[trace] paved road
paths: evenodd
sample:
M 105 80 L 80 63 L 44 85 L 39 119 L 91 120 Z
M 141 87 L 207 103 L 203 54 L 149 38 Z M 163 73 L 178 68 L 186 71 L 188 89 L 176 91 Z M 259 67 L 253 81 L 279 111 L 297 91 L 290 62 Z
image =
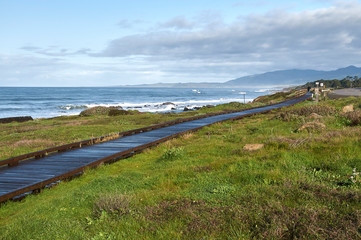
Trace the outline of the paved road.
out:
M 361 96 L 361 89 L 359 88 L 347 88 L 343 89 L 335 90 L 328 94 L 328 96 L 332 99 L 342 98 L 350 96 Z

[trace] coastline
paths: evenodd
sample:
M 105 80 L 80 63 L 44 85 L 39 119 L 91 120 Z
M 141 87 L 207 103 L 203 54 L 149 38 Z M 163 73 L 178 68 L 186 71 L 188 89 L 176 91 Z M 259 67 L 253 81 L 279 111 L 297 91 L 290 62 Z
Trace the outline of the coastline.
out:
M 244 102 L 244 96 L 247 103 L 260 96 L 270 94 L 275 90 L 265 88 L 243 89 L 217 89 L 213 88 L 205 89 L 181 89 L 159 88 L 0 88 L 0 118 L 27 116 L 31 116 L 35 119 L 44 118 L 51 118 L 61 116 L 73 116 L 88 108 L 99 106 L 109 107 L 112 106 L 121 108 L 125 110 L 136 110 L 142 112 L 164 113 L 171 112 L 181 112 L 185 109 L 197 109 L 209 105 L 217 105 L 232 102 Z M 168 102 L 174 103 L 171 105 L 164 105 Z M 246 95 L 240 94 L 246 92 Z

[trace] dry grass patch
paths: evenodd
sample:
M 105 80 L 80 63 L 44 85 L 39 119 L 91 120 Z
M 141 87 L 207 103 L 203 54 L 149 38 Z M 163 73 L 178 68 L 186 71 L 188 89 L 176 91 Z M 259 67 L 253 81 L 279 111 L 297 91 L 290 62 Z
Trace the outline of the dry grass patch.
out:
M 181 199 L 179 200 L 165 200 L 159 203 L 158 205 L 146 208 L 145 214 L 145 218 L 158 224 L 162 224 L 171 220 L 177 219 L 181 220 L 185 222 L 183 231 L 185 235 L 194 236 L 203 232 L 205 232 L 209 234 L 213 232 L 220 232 L 225 221 L 225 213 L 224 211 L 226 207 L 214 206 L 209 206 L 206 202 L 202 200 Z
M 186 140 L 187 139 L 191 138 L 195 135 L 192 133 L 186 133 L 182 135 L 182 138 Z
M 299 128 L 298 129 L 297 131 L 302 131 L 306 130 L 308 132 L 316 131 L 320 131 L 326 128 L 325 124 L 321 123 L 317 121 L 311 121 L 313 122 L 308 122 L 304 124 Z
M 293 139 L 281 136 L 279 137 L 275 137 L 270 139 L 267 143 L 267 145 L 271 145 L 275 143 L 280 144 L 285 144 L 289 147 L 291 148 L 295 148 L 304 144 L 311 140 L 311 138 L 310 137 L 304 138 Z
M 98 218 L 105 214 L 115 215 L 120 216 L 127 214 L 130 212 L 130 204 L 131 200 L 130 197 L 122 194 L 115 194 L 111 195 L 108 195 L 102 196 L 94 203 L 93 210 L 93 214 Z
M 299 119 L 301 117 L 307 117 L 308 119 L 315 120 L 319 120 L 324 116 L 330 116 L 334 115 L 339 112 L 334 108 L 329 106 L 325 106 L 315 105 L 313 106 L 307 106 L 286 111 L 280 113 L 273 118 L 278 119 L 280 119 L 288 122 Z
M 210 166 L 194 166 L 193 169 L 194 172 L 209 172 L 213 170 L 214 169 Z
M 72 121 L 65 124 L 65 126 L 79 126 L 88 124 L 90 121 L 88 120 L 81 120 L 76 121 Z
M 25 147 L 33 147 L 44 148 L 48 147 L 55 146 L 55 143 L 52 141 L 48 139 L 25 139 L 18 141 L 10 145 L 12 148 Z
M 314 140 L 319 141 L 328 142 L 332 140 L 340 140 L 344 137 L 355 137 L 360 135 L 361 133 L 361 128 L 343 128 L 345 129 L 337 130 L 333 130 L 322 133 L 323 134 L 318 137 L 314 138 Z
M 340 215 L 338 207 L 330 207 L 322 204 L 316 206 L 312 204 L 297 205 L 286 206 L 283 201 L 267 201 L 269 200 L 260 201 L 256 204 L 251 204 L 253 196 L 249 195 L 239 200 L 234 213 L 233 221 L 243 223 L 240 227 L 250 230 L 250 239 L 354 239 L 359 239 L 361 236 L 361 211 L 354 208 L 346 214 Z M 359 192 L 353 192 L 353 190 L 338 190 L 319 185 L 300 182 L 296 184 L 286 182 L 285 186 L 289 191 L 286 198 L 302 198 L 306 201 L 311 198 L 316 199 L 320 203 L 324 202 L 331 203 L 335 206 L 340 206 L 346 204 L 356 204 L 361 200 Z
M 316 198 L 323 199 L 327 199 L 333 202 L 336 202 L 340 204 L 345 203 L 360 203 L 361 201 L 361 194 L 359 191 L 347 190 L 339 188 L 330 188 L 320 185 L 303 182 L 298 182 L 298 187 L 303 191 L 313 194 Z M 361 215 L 359 221 L 360 225 L 361 223 Z
M 1 128 L 3 129 L 3 131 L 8 132 L 8 134 L 18 133 L 35 132 L 33 131 L 44 130 L 48 130 L 54 127 L 50 126 L 38 125 L 33 125 L 31 126 L 14 126 Z
M 334 107 L 326 106 L 315 105 L 311 106 L 307 106 L 290 110 L 288 112 L 292 114 L 295 114 L 299 116 L 305 116 L 305 117 L 309 116 L 313 113 L 315 113 L 322 116 L 329 116 L 338 113 L 338 112 Z
M 245 144 L 245 146 L 243 148 L 244 151 L 250 151 L 250 152 L 259 150 L 263 148 L 264 148 L 265 144 Z

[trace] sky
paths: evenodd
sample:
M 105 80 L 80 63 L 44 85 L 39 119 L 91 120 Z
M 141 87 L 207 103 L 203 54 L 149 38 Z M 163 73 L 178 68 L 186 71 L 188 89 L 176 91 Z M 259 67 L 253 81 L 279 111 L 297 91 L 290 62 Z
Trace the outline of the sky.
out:
M 361 66 L 361 0 L 340 1 L 328 0 L 279 0 L 275 1 L 257 0 L 250 1 L 242 0 L 151 0 L 101 0 L 0 0 L 0 86 L 102 86 L 186 82 L 223 82 L 244 76 L 285 69 L 302 69 L 331 70 L 352 65 Z

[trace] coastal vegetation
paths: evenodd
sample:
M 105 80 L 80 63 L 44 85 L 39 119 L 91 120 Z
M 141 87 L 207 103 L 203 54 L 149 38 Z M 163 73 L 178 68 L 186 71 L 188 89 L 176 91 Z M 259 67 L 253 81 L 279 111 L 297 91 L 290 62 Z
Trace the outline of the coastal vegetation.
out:
M 361 239 L 361 184 L 360 177 L 361 165 L 360 114 L 361 99 L 351 97 L 337 100 L 327 100 L 319 103 L 307 101 L 291 107 L 235 121 L 228 121 L 215 124 L 166 142 L 135 156 L 114 163 L 87 170 L 83 175 L 70 181 L 62 181 L 56 187 L 44 190 L 39 194 L 29 196 L 18 202 L 5 202 L 0 208 L 0 239 L 230 239 Z M 105 115 L 61 117 L 50 119 L 41 119 L 30 122 L 2 124 L 0 141 L 1 159 L 47 147 L 145 126 L 178 118 L 225 110 L 248 108 L 249 104 L 232 103 L 190 112 L 161 114 L 147 113 L 110 116 Z M 354 107 L 354 113 L 342 113 L 342 107 L 351 103 Z M 258 144 L 258 150 L 250 150 L 243 147 L 250 144 Z M 256 102 L 254 106 L 274 101 L 271 96 L 268 101 Z M 279 94 L 272 97 L 278 100 L 282 98 Z
M 361 87 L 361 78 L 360 78 L 357 76 L 352 76 L 354 77 L 348 76 L 340 80 L 338 79 L 326 80 L 322 79 L 315 81 L 306 83 L 306 84 L 299 87 L 300 89 L 310 87 L 312 88 L 316 86 L 315 82 L 323 83 L 323 85 L 327 88 L 344 88 Z

